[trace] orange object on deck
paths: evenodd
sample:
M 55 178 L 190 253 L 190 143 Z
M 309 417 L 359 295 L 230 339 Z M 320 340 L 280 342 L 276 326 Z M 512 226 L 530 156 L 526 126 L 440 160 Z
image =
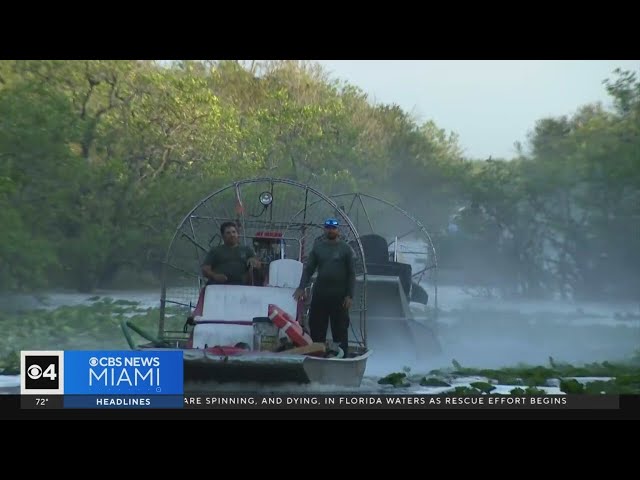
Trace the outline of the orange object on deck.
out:
M 276 305 L 272 304 L 269 304 L 268 311 L 268 315 L 272 322 L 286 334 L 296 346 L 304 346 L 311 345 L 313 342 L 310 336 L 304 332 L 302 328 L 296 320 L 292 318 L 289 314 Z

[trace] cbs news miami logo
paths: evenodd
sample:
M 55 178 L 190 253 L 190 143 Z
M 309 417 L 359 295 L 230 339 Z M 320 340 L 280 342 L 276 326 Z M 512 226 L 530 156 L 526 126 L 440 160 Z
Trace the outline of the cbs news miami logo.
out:
M 147 351 L 21 351 L 21 394 L 52 395 L 122 395 L 182 395 L 184 387 L 183 377 L 183 355 L 181 351 L 175 350 L 162 351 L 151 350 Z
M 64 393 L 64 351 L 21 351 L 21 394 L 55 395 Z

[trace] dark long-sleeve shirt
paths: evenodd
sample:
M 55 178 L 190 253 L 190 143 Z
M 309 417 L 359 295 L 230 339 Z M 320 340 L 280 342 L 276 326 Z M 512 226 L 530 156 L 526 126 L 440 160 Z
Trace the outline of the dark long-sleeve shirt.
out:
M 354 253 L 350 246 L 341 240 L 335 242 L 324 240 L 319 240 L 314 245 L 306 261 L 300 283 L 299 288 L 307 288 L 315 271 L 318 271 L 317 279 L 314 283 L 314 295 L 327 296 L 353 297 L 355 286 L 355 270 Z

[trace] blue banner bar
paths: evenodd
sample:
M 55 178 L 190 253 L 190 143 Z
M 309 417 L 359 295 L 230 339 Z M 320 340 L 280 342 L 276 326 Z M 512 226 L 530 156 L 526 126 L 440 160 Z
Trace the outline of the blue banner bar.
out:
M 184 396 L 168 395 L 64 395 L 64 408 L 75 409 L 149 409 L 155 408 L 168 409 L 183 408 L 184 400 Z
M 151 395 L 158 396 L 183 394 L 183 354 L 181 350 L 158 349 L 136 351 L 64 351 L 64 394 L 79 395 Z

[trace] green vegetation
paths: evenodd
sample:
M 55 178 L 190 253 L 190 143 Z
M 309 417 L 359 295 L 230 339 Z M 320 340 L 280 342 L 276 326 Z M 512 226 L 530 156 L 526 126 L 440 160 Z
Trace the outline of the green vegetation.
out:
M 44 61 L 0 61 L 0 225 L 0 290 L 29 290 L 60 287 L 89 292 L 100 287 L 157 283 L 160 262 L 176 225 L 199 198 L 232 180 L 254 176 L 279 176 L 310 183 L 329 193 L 357 189 L 382 195 L 417 215 L 433 234 L 441 265 L 462 266 L 479 287 L 499 288 L 505 294 L 536 296 L 558 291 L 584 298 L 634 297 L 640 278 L 640 238 L 635 232 L 640 206 L 640 120 L 640 83 L 633 72 L 617 72 L 604 84 L 615 106 L 610 111 L 599 105 L 585 105 L 574 116 L 542 119 L 533 125 L 529 143 L 514 159 L 464 159 L 455 134 L 444 131 L 431 121 L 419 123 L 396 105 L 373 105 L 358 87 L 332 80 L 315 65 L 296 62 L 255 62 L 246 66 L 234 61 L 174 62 L 164 66 L 151 61 Z M 459 233 L 448 235 L 447 225 L 454 213 Z
M 391 385 L 396 388 L 401 387 L 407 387 L 412 384 L 407 380 L 407 374 L 404 372 L 394 372 L 382 378 L 378 382 L 378 384 L 385 385 Z
M 114 301 L 110 298 L 102 298 L 93 302 L 89 305 L 73 306 L 63 306 L 53 310 L 32 310 L 9 314 L 0 312 L 0 321 L 3 331 L 3 340 L 0 344 L 0 375 L 19 372 L 20 350 L 38 350 L 107 349 L 129 349 L 120 327 L 120 321 L 125 317 L 146 331 L 156 333 L 159 314 L 159 308 L 140 308 L 137 303 L 122 300 Z M 167 309 L 168 316 L 175 315 L 176 329 L 184 324 L 186 317 L 177 309 L 171 307 Z M 140 343 L 147 343 L 137 335 L 136 340 Z
M 447 395 L 467 395 L 496 394 L 496 384 L 507 385 L 519 385 L 510 390 L 510 395 L 544 395 L 548 393 L 543 387 L 549 387 L 549 380 L 557 379 L 561 391 L 568 394 L 640 394 L 640 366 L 633 362 L 617 363 L 606 362 L 575 366 L 567 364 L 558 364 L 550 357 L 550 366 L 521 366 L 499 369 L 478 369 L 462 367 L 456 360 L 452 361 L 453 368 L 429 371 L 429 376 L 416 381 L 416 375 L 407 376 L 407 371 L 392 373 L 381 379 L 378 383 L 406 387 L 419 385 L 429 387 L 451 387 L 441 393 Z M 467 377 L 481 377 L 487 380 L 472 380 L 467 384 L 455 385 L 456 382 L 465 382 Z M 600 379 L 592 379 L 587 377 L 601 377 Z
M 422 386 L 441 387 L 450 387 L 451 385 L 445 381 L 436 377 L 424 377 L 420 380 L 419 384 Z
M 486 382 L 478 381 L 480 382 L 471 382 L 470 385 L 472 387 L 483 393 L 489 393 L 494 390 L 496 389 L 496 387 L 490 383 Z

